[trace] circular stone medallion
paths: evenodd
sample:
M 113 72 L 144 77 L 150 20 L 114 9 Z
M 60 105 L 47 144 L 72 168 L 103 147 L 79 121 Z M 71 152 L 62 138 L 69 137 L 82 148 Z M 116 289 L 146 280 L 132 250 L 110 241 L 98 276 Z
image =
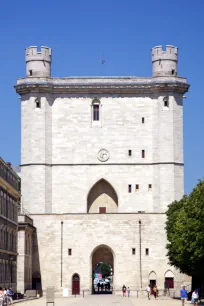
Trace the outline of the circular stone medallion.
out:
M 101 149 L 98 153 L 98 159 L 103 162 L 104 162 L 108 160 L 110 156 L 109 152 L 105 149 Z

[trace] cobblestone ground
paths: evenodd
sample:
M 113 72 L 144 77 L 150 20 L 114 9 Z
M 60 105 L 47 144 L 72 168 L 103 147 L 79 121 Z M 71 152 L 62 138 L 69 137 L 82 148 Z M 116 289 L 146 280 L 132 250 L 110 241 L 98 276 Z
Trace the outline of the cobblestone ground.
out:
M 119 296 L 110 295 L 104 296 L 87 296 L 84 298 L 79 297 L 75 298 L 56 298 L 55 301 L 55 306 L 177 306 L 175 305 L 181 306 L 181 301 L 178 300 L 164 299 L 161 298 L 155 301 L 156 300 L 151 299 L 150 301 L 144 298 L 140 299 L 136 298 L 130 298 Z M 46 306 L 46 302 L 45 298 L 39 298 L 41 299 L 30 301 L 24 302 L 18 305 L 27 306 Z M 48 306 L 52 305 L 53 304 L 48 304 Z M 189 301 L 188 304 L 185 305 L 189 305 Z

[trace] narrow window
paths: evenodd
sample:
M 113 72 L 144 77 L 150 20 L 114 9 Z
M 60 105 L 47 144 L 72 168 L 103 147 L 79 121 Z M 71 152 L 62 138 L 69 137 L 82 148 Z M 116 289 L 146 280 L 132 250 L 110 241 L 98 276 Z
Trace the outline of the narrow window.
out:
M 106 207 L 99 207 L 99 213 L 101 214 L 105 214 L 106 212 Z
M 142 122 L 144 125 L 145 120 L 144 116 L 143 118 L 142 116 Z
M 151 191 L 152 189 L 152 184 L 149 184 L 148 186 L 148 190 Z
M 128 150 L 128 155 L 131 156 L 132 156 L 132 150 Z
M 135 187 L 135 192 L 139 191 L 139 184 L 136 184 Z
M 35 100 L 36 106 L 36 108 L 41 108 L 41 102 L 40 98 L 36 98 Z
M 136 253 L 136 249 L 134 248 L 132 248 L 132 255 L 135 255 Z
M 172 70 L 172 75 L 176 74 L 175 73 L 175 70 Z
M 132 186 L 130 185 L 128 185 L 128 192 L 131 193 L 132 191 Z
M 99 121 L 99 104 L 93 104 L 93 120 L 95 121 Z
M 149 249 L 147 248 L 146 247 L 145 252 L 146 256 L 150 255 L 149 254 Z
M 72 249 L 68 249 L 68 255 L 71 256 L 72 254 Z
M 32 70 L 29 70 L 29 73 L 31 77 L 32 75 Z
M 169 107 L 169 98 L 168 97 L 164 97 L 163 102 L 164 100 L 164 106 L 165 108 Z
M 145 158 L 145 150 L 142 150 L 142 158 Z

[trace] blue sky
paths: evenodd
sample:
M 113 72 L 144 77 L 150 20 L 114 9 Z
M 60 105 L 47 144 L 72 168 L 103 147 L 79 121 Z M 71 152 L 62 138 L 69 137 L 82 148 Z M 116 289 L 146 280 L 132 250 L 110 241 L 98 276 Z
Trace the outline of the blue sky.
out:
M 185 192 L 189 193 L 196 183 L 198 178 L 204 178 L 204 144 L 203 140 L 204 124 L 204 103 L 202 95 L 203 89 L 204 59 L 204 20 L 203 16 L 204 6 L 204 1 L 178 0 L 165 1 L 159 0 L 125 0 L 73 0 L 38 0 L 32 1 L 2 0 L 0 14 L 1 43 L 0 52 L 0 90 L 1 94 L 0 105 L 0 129 L 1 133 L 0 154 L 6 161 L 10 161 L 14 164 L 20 164 L 20 101 L 13 88 L 17 78 L 25 77 L 24 48 L 31 45 L 47 45 L 53 49 L 53 55 L 52 76 L 124 75 L 151 76 L 151 47 L 158 45 L 172 44 L 179 47 L 179 75 L 186 76 L 191 86 L 188 98 L 184 100 L 184 150 L 185 172 Z M 100 64 L 103 55 L 106 61 L 105 65 Z

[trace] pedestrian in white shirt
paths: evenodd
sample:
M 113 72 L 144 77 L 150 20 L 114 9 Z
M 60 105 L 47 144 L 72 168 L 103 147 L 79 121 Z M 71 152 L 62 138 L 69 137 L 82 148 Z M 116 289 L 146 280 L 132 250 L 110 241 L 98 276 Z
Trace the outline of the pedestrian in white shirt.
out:
M 151 289 L 150 285 L 149 284 L 146 289 L 147 293 L 147 296 L 150 301 Z
M 198 299 L 199 297 L 197 289 L 194 289 L 196 290 L 192 293 L 192 297 L 194 304 L 194 306 L 197 306 L 198 304 Z

